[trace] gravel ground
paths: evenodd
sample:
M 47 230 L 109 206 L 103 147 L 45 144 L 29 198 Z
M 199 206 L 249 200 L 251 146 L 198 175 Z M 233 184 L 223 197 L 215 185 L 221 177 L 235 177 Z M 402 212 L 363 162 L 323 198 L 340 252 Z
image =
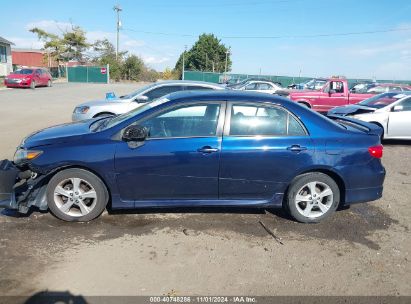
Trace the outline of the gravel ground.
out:
M 0 212 L 0 295 L 31 295 L 41 291 L 62 292 L 85 296 L 100 295 L 343 295 L 411 295 L 410 239 L 411 195 L 411 142 L 386 142 L 383 161 L 387 171 L 384 195 L 382 199 L 372 203 L 355 205 L 347 209 L 338 211 L 330 220 L 319 224 L 306 225 L 293 222 L 280 211 L 271 211 L 230 209 L 162 210 L 159 214 L 150 209 L 126 213 L 110 212 L 89 223 L 66 223 L 58 220 L 48 213 L 33 212 L 25 216 L 5 210 Z M 126 93 L 137 88 L 137 84 L 94 85 L 90 84 L 57 84 L 51 88 L 39 88 L 35 90 L 0 90 L 0 158 L 11 158 L 16 147 L 24 136 L 38 129 L 70 120 L 72 110 L 77 103 L 101 97 L 109 90 L 119 94 Z M 260 220 L 277 235 L 277 241 L 263 229 Z

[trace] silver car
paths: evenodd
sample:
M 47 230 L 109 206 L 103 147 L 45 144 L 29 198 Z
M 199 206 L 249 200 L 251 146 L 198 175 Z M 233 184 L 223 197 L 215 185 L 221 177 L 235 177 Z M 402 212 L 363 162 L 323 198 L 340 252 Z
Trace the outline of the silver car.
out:
M 212 83 L 192 81 L 161 81 L 141 88 L 127 95 L 110 99 L 97 100 L 84 103 L 77 106 L 75 108 L 72 115 L 72 120 L 77 121 L 106 116 L 111 116 L 125 113 L 137 108 L 146 103 L 154 100 L 166 95 L 177 91 L 190 90 L 223 90 L 224 87 Z
M 407 140 L 411 139 L 411 92 L 403 91 L 405 92 L 393 92 L 383 93 L 364 100 L 358 104 L 339 107 L 330 110 L 327 114 L 336 115 L 349 116 L 364 121 L 374 123 L 382 127 L 384 130 L 383 139 L 400 139 Z
M 284 89 L 275 83 L 270 81 L 253 80 L 249 81 L 244 84 L 230 87 L 231 89 L 236 90 L 242 90 L 254 92 L 259 92 L 263 93 L 274 94 Z

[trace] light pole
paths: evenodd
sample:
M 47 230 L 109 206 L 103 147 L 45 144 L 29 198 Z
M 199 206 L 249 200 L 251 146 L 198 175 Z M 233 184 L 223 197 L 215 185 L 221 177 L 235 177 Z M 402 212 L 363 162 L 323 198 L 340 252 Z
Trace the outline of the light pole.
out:
M 117 5 L 113 7 L 113 10 L 117 12 L 117 35 L 116 52 L 116 60 L 118 60 L 119 46 L 119 33 L 121 25 L 120 18 L 120 11 L 122 11 L 122 8 L 118 5 Z
M 185 54 L 187 49 L 187 45 L 185 45 L 185 46 L 182 59 L 182 80 L 184 80 L 185 76 L 184 77 L 185 63 Z

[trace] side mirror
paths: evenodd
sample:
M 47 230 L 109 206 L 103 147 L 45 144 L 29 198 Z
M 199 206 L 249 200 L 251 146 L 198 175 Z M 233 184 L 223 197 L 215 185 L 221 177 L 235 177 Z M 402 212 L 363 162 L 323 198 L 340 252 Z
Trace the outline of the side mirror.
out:
M 147 137 L 148 136 L 148 132 L 147 128 L 139 125 L 132 125 L 128 127 L 127 127 L 124 132 L 122 138 L 124 141 L 129 142 L 140 142 L 144 141 Z
M 336 92 L 336 90 L 332 89 L 330 89 L 328 93 L 329 93 L 329 95 L 335 94 Z
M 144 95 L 140 95 L 142 96 L 137 96 L 135 100 L 136 102 L 140 103 L 144 103 L 148 102 L 148 97 Z
M 394 112 L 402 111 L 404 108 L 402 105 L 397 105 L 393 107 L 392 110 Z

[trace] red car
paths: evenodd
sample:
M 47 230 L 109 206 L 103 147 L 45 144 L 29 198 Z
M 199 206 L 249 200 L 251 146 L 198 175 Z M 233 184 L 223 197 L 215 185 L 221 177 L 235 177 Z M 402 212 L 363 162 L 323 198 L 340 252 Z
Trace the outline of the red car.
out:
M 5 78 L 4 83 L 6 87 L 29 87 L 34 89 L 38 86 L 46 86 L 50 87 L 52 84 L 52 77 L 50 73 L 46 69 L 42 68 L 23 68 L 16 71 L 10 74 Z

